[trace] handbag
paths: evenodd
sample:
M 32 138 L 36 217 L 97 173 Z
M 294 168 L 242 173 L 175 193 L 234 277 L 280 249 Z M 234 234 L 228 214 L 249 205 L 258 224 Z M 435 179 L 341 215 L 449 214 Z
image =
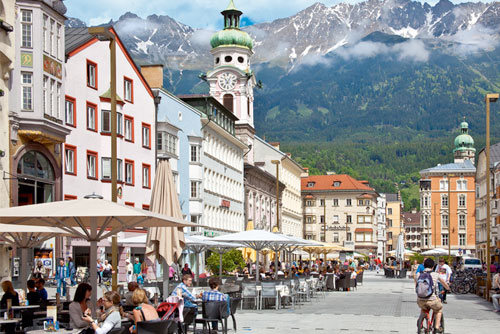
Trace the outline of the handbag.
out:
M 79 332 L 78 334 L 95 334 L 95 330 L 91 327 L 90 326 L 86 328 Z

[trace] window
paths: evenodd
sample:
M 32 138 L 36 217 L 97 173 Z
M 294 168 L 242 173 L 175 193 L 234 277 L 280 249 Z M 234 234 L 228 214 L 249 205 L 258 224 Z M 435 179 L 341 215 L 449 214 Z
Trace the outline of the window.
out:
M 467 190 L 467 180 L 463 179 L 459 179 L 458 181 L 457 179 L 457 190 L 461 190 L 463 191 Z
M 352 241 L 352 234 L 351 233 L 347 233 L 347 239 L 346 237 L 347 241 Z
M 387 210 L 387 214 L 390 215 L 394 214 L 393 213 L 393 212 L 392 208 L 388 208 Z
M 426 195 L 423 196 L 423 201 L 421 202 L 423 202 L 422 206 L 425 207 L 429 207 L 429 197 Z
M 224 107 L 225 107 L 231 112 L 233 112 L 233 96 L 230 94 L 225 94 L 223 97 L 223 103 Z
M 322 223 L 322 225 L 325 221 L 325 217 L 326 216 L 322 215 L 320 217 L 320 223 Z
M 316 222 L 316 217 L 314 216 L 306 216 L 306 224 L 312 224 Z
M 143 164 L 142 167 L 142 182 L 143 188 L 151 188 L 151 166 L 147 164 Z
M 34 110 L 33 109 L 33 83 L 32 79 L 33 79 L 32 73 L 24 72 L 23 71 L 21 75 L 22 95 L 22 109 L 28 111 Z
M 441 226 L 443 229 L 447 229 L 449 225 L 449 218 L 447 214 L 443 214 L 442 216 L 441 214 Z
M 88 102 L 87 103 L 87 129 L 93 131 L 97 132 L 96 112 L 97 106 Z
M 323 207 L 325 206 L 325 199 L 320 199 L 320 206 Z
M 49 80 L 48 76 L 43 75 L 43 110 L 44 114 L 48 114 L 50 113 L 49 108 L 49 94 L 48 90 Z
M 196 199 L 200 197 L 199 188 L 200 182 L 196 181 L 191 181 L 190 186 L 190 196 L 192 199 Z
M 134 161 L 128 160 L 126 158 L 125 163 L 125 183 L 129 185 L 134 185 Z
M 442 246 L 447 246 L 448 244 L 448 234 L 442 234 Z
M 322 242 L 326 242 L 325 237 L 325 236 L 323 233 L 320 237 L 320 241 Z
M 334 187 L 340 187 L 341 183 L 342 182 L 336 181 L 334 183 Z
M 388 227 L 392 227 L 393 225 L 393 220 L 391 219 L 387 219 L 387 225 Z
M 87 178 L 92 179 L 98 179 L 98 164 L 97 166 L 98 160 L 98 153 L 96 152 L 91 151 L 87 151 Z
M 142 124 L 142 146 L 145 148 L 151 148 L 151 127 L 149 124 L 143 123 Z
M 346 206 L 352 206 L 352 200 L 350 199 L 346 199 Z
M 48 16 L 44 14 L 43 17 L 43 51 L 49 53 L 50 51 L 48 45 L 48 30 L 49 20 Z
M 177 136 L 171 134 L 166 132 L 158 132 L 157 137 L 157 148 L 159 152 L 170 153 L 174 155 L 177 155 L 177 143 L 178 139 Z
M 338 232 L 334 232 L 333 235 L 333 242 L 338 243 L 339 241 L 339 234 Z
M 334 207 L 338 207 L 339 205 L 338 199 L 333 199 L 333 205 Z
M 107 180 L 111 180 L 111 158 L 103 158 L 101 159 L 102 163 L 101 170 L 102 175 L 102 179 Z
M 57 26 L 56 35 L 57 33 L 56 44 L 56 48 L 55 55 L 58 59 L 62 59 L 62 50 L 61 41 L 62 29 L 62 25 L 58 23 Z
M 346 221 L 348 222 L 346 223 L 352 223 L 352 216 L 351 215 L 347 215 Z
M 119 135 L 123 136 L 123 116 L 122 114 L 117 112 L 117 125 L 116 132 L 117 130 L 117 135 Z
M 111 131 L 111 111 L 107 110 L 101 110 L 101 132 L 106 133 L 110 133 Z
M 21 10 L 21 30 L 22 36 L 21 47 L 30 48 L 32 47 L 32 11 L 28 10 Z
M 440 190 L 448 190 L 448 180 L 446 179 L 442 180 L 440 180 Z
M 314 187 L 315 183 L 316 182 L 308 182 L 307 185 L 307 187 Z
M 358 201 L 358 206 L 363 206 L 364 205 L 364 201 L 361 199 L 359 200 Z
M 338 215 L 334 215 L 333 218 L 333 223 L 335 224 L 339 224 L 339 217 Z
M 55 116 L 55 102 L 56 104 L 55 97 L 55 81 L 54 79 L 50 79 L 50 84 L 49 101 L 50 115 L 53 116 Z
M 123 163 L 122 159 L 117 159 L 117 181 L 123 181 Z
M 191 145 L 190 150 L 190 162 L 199 162 L 199 146 L 195 145 Z
M 127 116 L 125 116 L 124 128 L 125 132 L 125 140 L 132 142 L 134 142 L 134 121 L 133 117 Z
M 422 216 L 423 220 L 423 225 L 424 227 L 428 227 L 429 225 L 429 215 L 424 215 Z
M 461 194 L 460 196 L 459 194 L 459 207 L 464 208 L 466 207 L 466 196 L 465 194 Z
M 372 218 L 371 216 L 363 215 L 358 215 L 357 218 L 357 223 L 360 224 L 366 224 L 371 223 L 371 218 Z
M 129 102 L 133 103 L 133 80 L 125 77 L 124 80 L 124 99 Z
M 55 54 L 56 47 L 55 46 L 55 40 L 56 42 L 55 35 L 55 29 L 56 29 L 55 25 L 55 21 L 54 19 L 50 19 L 50 31 L 49 36 L 50 50 L 50 54 L 53 55 Z
M 57 84 L 57 88 L 56 95 L 57 96 L 56 103 L 56 114 L 57 119 L 62 119 L 61 114 L 61 83 L 58 82 Z
M 466 234 L 461 234 L 463 233 L 459 234 L 459 245 L 461 246 L 465 246 L 466 244 Z
M 459 217 L 459 228 L 466 228 L 466 215 L 462 214 L 460 214 Z
M 97 64 L 89 60 L 87 60 L 87 86 L 94 89 L 97 89 Z
M 391 240 L 392 240 L 393 236 L 393 233 L 392 232 L 388 232 L 387 235 L 388 235 L 388 239 Z
M 441 200 L 441 207 L 448 207 L 448 196 L 446 195 L 442 195 Z
M 66 125 L 69 125 L 73 127 L 76 127 L 76 113 L 75 115 L 76 110 L 75 109 L 76 101 L 73 97 L 66 96 L 65 103 L 65 117 Z
M 75 146 L 65 144 L 65 172 L 66 174 L 77 175 L 77 171 L 76 156 L 77 150 Z
M 312 207 L 315 206 L 315 201 L 313 200 L 307 200 L 306 202 L 306 206 L 308 207 Z
M 370 200 L 365 200 L 365 206 L 370 206 L 371 203 Z

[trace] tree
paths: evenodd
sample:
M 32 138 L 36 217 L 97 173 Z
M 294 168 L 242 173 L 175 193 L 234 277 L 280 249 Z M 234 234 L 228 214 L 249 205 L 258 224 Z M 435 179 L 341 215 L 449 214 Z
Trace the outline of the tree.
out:
M 237 250 L 238 249 L 233 249 L 223 254 L 222 259 L 222 268 L 224 273 L 230 272 L 237 268 L 242 268 L 246 265 L 243 257 L 241 251 Z M 220 256 L 216 253 L 212 253 L 206 261 L 208 269 L 214 274 L 218 275 L 219 271 L 219 266 Z

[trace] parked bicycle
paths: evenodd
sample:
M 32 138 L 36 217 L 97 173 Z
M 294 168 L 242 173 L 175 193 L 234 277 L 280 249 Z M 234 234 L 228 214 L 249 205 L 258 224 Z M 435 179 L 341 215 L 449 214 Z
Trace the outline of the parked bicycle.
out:
M 456 294 L 476 293 L 477 289 L 477 276 L 485 276 L 481 269 L 466 269 L 461 271 L 457 271 L 453 273 L 452 278 L 450 285 L 451 291 Z

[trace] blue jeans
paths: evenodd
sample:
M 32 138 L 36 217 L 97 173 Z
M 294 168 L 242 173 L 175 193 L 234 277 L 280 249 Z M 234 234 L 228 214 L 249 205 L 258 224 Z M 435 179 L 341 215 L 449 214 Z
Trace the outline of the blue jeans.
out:
M 65 279 L 60 279 L 58 280 L 57 281 L 57 293 L 61 296 L 66 296 L 66 283 Z M 61 292 L 61 286 L 62 288 L 62 295 Z

